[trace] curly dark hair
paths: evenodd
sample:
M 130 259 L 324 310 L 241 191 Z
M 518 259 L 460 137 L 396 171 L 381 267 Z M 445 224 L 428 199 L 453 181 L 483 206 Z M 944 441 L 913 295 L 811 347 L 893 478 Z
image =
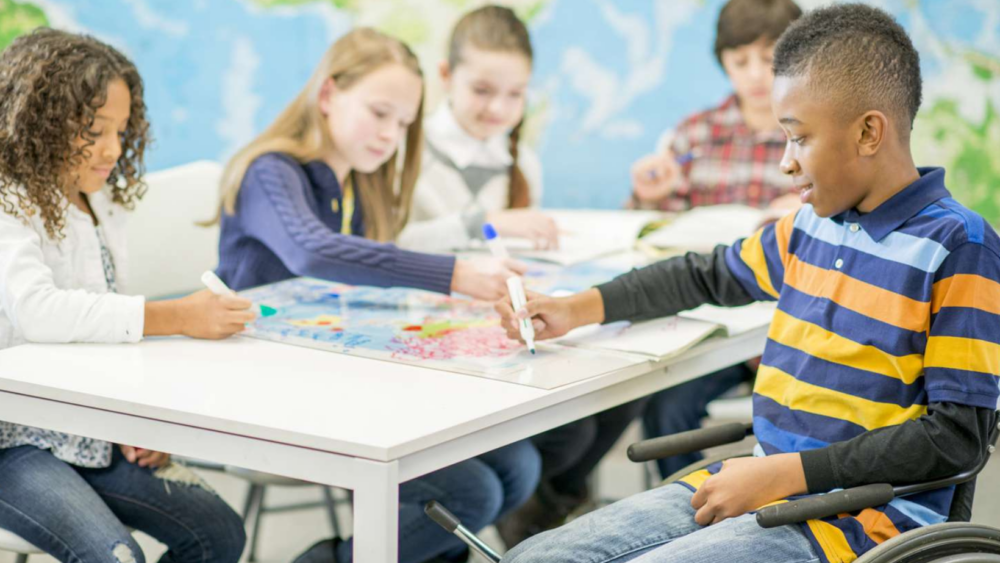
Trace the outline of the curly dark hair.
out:
M 91 37 L 45 28 L 40 28 L 14 40 L 0 55 L 0 205 L 5 213 L 25 218 L 40 212 L 47 234 L 54 239 L 62 239 L 68 205 L 66 180 L 67 172 L 90 157 L 88 149 L 94 142 L 91 132 L 97 110 L 105 104 L 109 82 L 122 79 L 130 91 L 130 115 L 122 141 L 122 153 L 108 179 L 113 201 L 130 210 L 145 192 L 143 156 L 150 139 L 143 93 L 143 84 L 135 65 L 119 51 Z M 74 146 L 74 139 L 83 138 L 85 142 L 81 147 Z
M 922 101 L 922 84 L 919 55 L 906 32 L 890 15 L 880 9 L 862 4 L 853 3 L 835 5 L 809 12 L 791 25 L 777 42 L 773 63 L 775 76 L 801 76 L 808 73 L 812 89 L 833 96 L 848 119 L 873 109 L 882 111 L 897 124 L 901 135 L 908 136 Z

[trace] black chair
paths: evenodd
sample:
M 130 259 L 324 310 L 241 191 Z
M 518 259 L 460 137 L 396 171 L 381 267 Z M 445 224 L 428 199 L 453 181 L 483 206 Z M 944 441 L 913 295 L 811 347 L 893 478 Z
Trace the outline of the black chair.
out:
M 857 563 L 1000 563 L 1000 529 L 970 523 L 954 507 L 947 522 L 915 529 L 892 538 L 857 559 Z M 952 477 L 929 482 L 895 487 L 890 484 L 872 484 L 770 506 L 763 508 L 755 514 L 760 527 L 769 528 L 798 523 L 886 504 L 893 499 L 953 485 L 960 487 L 973 486 L 976 475 L 982 471 L 995 449 L 1000 431 L 1000 411 L 998 411 L 983 460 L 975 467 Z M 628 457 L 634 462 L 644 462 L 743 441 L 753 433 L 752 424 L 732 423 L 638 442 L 628 448 Z M 500 562 L 500 557 L 467 529 L 439 503 L 431 502 L 424 508 L 428 515 L 448 531 L 455 534 L 475 550 L 494 562 Z M 669 484 L 692 472 L 727 458 L 751 455 L 751 447 L 739 453 L 711 457 L 685 468 L 664 480 L 662 484 Z

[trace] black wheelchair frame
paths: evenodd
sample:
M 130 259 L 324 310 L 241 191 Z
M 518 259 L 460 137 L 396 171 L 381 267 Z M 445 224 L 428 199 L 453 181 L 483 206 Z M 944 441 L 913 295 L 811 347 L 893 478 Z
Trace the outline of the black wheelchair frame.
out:
M 857 559 L 857 563 L 1000 563 L 1000 529 L 959 521 L 949 521 L 945 523 L 927 526 L 904 533 L 884 542 Z M 1000 432 L 1000 410 L 995 416 L 986 451 L 978 465 L 955 476 L 922 483 L 895 486 L 885 483 L 871 484 L 769 506 L 756 511 L 756 522 L 763 528 L 794 524 L 883 505 L 894 499 L 949 486 L 970 483 L 982 470 L 995 450 Z M 634 462 L 645 462 L 739 442 L 753 434 L 752 424 L 732 423 L 641 441 L 628 447 L 628 458 Z M 433 501 L 426 505 L 425 511 L 435 522 L 456 535 L 472 549 L 495 563 L 500 563 L 500 556 L 457 520 L 445 507 Z M 668 478 L 666 483 L 719 460 L 714 457 L 688 467 Z

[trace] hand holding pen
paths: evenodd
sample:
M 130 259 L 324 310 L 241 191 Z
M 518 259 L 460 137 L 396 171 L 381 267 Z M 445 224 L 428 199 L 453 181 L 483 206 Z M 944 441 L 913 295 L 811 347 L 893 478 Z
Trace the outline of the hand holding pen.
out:
M 509 293 L 508 298 L 514 311 L 524 310 L 527 304 L 527 299 L 521 278 L 517 276 L 507 278 L 506 283 Z M 505 260 L 510 258 L 508 252 L 493 225 L 487 222 L 483 227 L 484 238 L 489 249 L 496 258 Z M 525 342 L 532 355 L 536 353 L 534 341 L 535 335 L 531 318 L 520 318 L 515 321 L 518 328 L 520 339 Z
M 700 149 L 696 147 L 690 151 L 681 155 L 676 155 L 668 150 L 665 154 L 648 155 L 638 160 L 633 166 L 631 172 L 634 196 L 641 202 L 648 203 L 655 203 L 668 196 L 674 189 L 682 173 L 682 167 L 701 155 Z

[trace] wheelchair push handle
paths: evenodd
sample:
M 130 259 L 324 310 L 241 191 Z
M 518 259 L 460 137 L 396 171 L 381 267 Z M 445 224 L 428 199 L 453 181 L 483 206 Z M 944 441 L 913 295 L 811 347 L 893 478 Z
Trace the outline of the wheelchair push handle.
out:
M 642 441 L 629 446 L 627 453 L 629 459 L 634 462 L 643 462 L 698 451 L 717 446 L 741 441 L 748 435 L 752 433 L 752 425 L 741 423 L 729 423 L 713 427 L 678 433 Z
M 464 527 L 456 516 L 436 501 L 430 501 L 424 506 L 425 513 L 436 523 L 450 533 L 454 534 L 470 548 L 493 563 L 500 563 L 500 556 L 471 531 Z
M 885 505 L 895 498 L 895 491 L 890 484 L 870 484 L 854 488 L 846 489 L 823 495 L 810 497 L 765 507 L 759 510 L 756 515 L 756 522 L 763 528 L 771 528 L 834 516 L 838 514 L 856 512 L 870 507 Z
M 431 501 L 425 507 L 425 513 L 436 523 L 450 533 L 454 533 L 461 524 L 459 520 L 448 510 L 442 505 L 435 501 Z

